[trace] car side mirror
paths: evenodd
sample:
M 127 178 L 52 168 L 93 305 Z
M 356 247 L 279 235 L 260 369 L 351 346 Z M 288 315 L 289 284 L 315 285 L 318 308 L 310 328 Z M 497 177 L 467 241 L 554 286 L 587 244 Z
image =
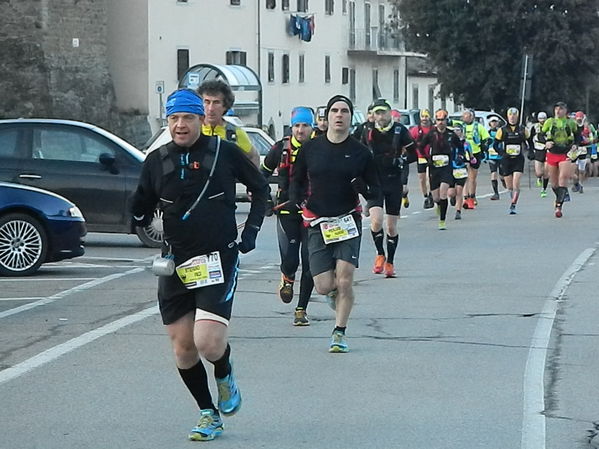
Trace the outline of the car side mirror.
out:
M 111 174 L 118 174 L 118 170 L 116 166 L 115 165 L 116 159 L 114 155 L 109 153 L 102 153 L 99 157 L 99 161 L 102 166 L 106 169 L 108 169 Z

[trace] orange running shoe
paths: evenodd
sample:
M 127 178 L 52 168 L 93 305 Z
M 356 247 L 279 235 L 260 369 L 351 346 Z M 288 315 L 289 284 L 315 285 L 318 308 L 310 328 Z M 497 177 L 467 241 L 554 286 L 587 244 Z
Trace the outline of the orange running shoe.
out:
M 384 255 L 377 255 L 375 259 L 375 261 L 373 269 L 373 273 L 378 274 L 382 274 L 384 270 L 385 261 L 386 259 Z
M 387 263 L 385 263 L 384 266 L 384 273 L 386 278 L 395 278 L 396 276 L 393 264 Z

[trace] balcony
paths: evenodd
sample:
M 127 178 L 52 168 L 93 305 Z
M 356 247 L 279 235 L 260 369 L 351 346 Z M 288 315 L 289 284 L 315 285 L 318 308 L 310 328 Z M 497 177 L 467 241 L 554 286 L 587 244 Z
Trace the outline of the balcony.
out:
M 372 27 L 368 30 L 364 29 L 350 29 L 349 38 L 348 55 L 361 55 L 400 56 L 406 56 L 406 52 L 402 41 L 394 36 L 389 32 L 385 31 L 379 31 L 379 27 Z M 414 55 L 411 52 L 408 56 Z

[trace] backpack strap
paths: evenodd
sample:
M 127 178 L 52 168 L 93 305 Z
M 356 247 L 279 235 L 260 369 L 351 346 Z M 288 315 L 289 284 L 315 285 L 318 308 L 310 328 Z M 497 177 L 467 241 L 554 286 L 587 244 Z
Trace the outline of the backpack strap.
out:
M 237 127 L 234 125 L 228 122 L 226 122 L 225 127 L 225 135 L 226 140 L 236 143 L 237 143 Z

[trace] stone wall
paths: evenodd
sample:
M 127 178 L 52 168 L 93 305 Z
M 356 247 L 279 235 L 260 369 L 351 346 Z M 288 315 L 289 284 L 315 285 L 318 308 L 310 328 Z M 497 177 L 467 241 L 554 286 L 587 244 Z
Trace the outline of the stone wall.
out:
M 26 117 L 42 117 L 78 120 L 98 125 L 139 146 L 149 137 L 150 129 L 146 116 L 132 111 L 116 111 L 114 90 L 108 67 L 106 34 L 107 30 L 106 0 L 0 0 L 0 87 L 3 97 L 1 113 L 2 118 Z

